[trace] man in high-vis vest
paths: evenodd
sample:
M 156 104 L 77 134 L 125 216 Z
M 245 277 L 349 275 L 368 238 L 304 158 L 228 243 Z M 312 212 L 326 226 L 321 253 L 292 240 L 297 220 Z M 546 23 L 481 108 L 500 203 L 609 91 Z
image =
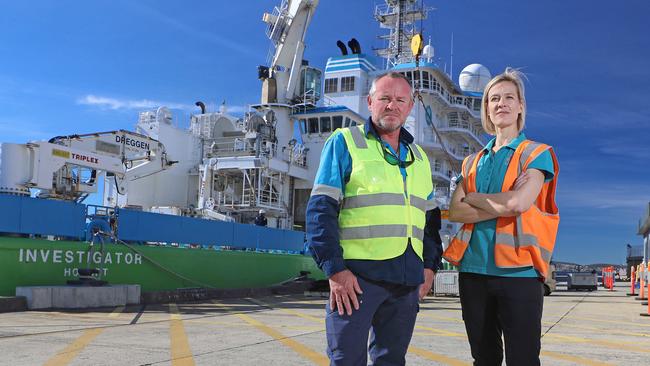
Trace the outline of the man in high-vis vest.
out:
M 353 126 L 335 131 L 325 144 L 306 213 L 307 240 L 315 261 L 329 278 L 330 298 L 326 305 L 327 352 L 332 365 L 367 365 L 368 352 L 373 365 L 403 365 L 419 308 L 418 300 L 423 298 L 431 288 L 435 269 L 439 266 L 442 249 L 439 233 L 441 216 L 434 214 L 435 204 L 429 161 L 424 151 L 413 142 L 414 138 L 403 126 L 414 104 L 412 86 L 402 74 L 391 72 L 379 76 L 372 82 L 367 104 L 371 115 L 366 125 Z

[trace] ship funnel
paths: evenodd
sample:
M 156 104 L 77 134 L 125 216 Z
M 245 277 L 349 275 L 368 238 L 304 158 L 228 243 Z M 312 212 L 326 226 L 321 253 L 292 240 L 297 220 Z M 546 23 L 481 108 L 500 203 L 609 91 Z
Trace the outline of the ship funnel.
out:
M 341 51 L 341 54 L 345 56 L 345 55 L 349 54 L 348 53 L 347 49 L 345 45 L 342 41 L 338 40 L 336 44 L 338 44 L 337 45 Z
M 206 110 L 206 108 L 205 104 L 201 101 L 198 101 L 194 104 L 199 107 L 200 107 L 201 111 L 201 114 L 205 114 Z
M 353 38 L 348 42 L 348 47 L 349 45 L 350 49 L 353 54 L 361 54 L 361 50 L 360 43 L 354 38 Z

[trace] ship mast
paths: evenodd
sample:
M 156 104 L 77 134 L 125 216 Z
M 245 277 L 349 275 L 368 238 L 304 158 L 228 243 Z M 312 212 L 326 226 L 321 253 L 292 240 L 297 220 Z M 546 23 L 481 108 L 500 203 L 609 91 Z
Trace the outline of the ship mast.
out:
M 377 55 L 386 59 L 385 67 L 388 69 L 402 63 L 414 62 L 415 58 L 410 49 L 410 39 L 417 33 L 416 22 L 426 19 L 429 11 L 434 9 L 423 6 L 422 0 L 385 0 L 385 4 L 377 5 L 375 9 L 374 17 L 380 24 L 380 28 L 389 29 L 389 33 L 378 37 L 387 41 L 387 47 L 375 50 Z

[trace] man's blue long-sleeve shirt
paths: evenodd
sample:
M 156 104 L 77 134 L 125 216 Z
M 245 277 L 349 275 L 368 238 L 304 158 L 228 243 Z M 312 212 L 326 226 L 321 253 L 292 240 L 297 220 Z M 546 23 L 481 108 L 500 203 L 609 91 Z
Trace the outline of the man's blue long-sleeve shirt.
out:
M 342 134 L 337 132 L 325 143 L 321 156 L 320 164 L 314 183 L 315 194 L 310 197 L 307 207 L 306 218 L 307 239 L 311 253 L 318 265 L 328 277 L 345 269 L 351 270 L 354 274 L 370 280 L 414 286 L 423 282 L 423 268 L 438 269 L 442 251 L 441 239 L 438 232 L 440 228 L 440 216 L 435 214 L 433 210 L 427 211 L 423 245 L 424 262 L 419 258 L 410 244 L 402 255 L 388 260 L 343 260 L 343 248 L 339 244 L 338 216 L 345 186 L 349 179 L 352 169 L 352 160 Z M 407 145 L 413 142 L 413 138 L 403 127 L 400 133 L 400 160 L 407 160 L 408 154 Z M 373 125 L 369 120 L 364 127 L 366 135 L 380 140 Z M 433 191 L 428 196 L 428 207 L 433 207 Z M 406 169 L 400 168 L 403 179 L 406 179 Z M 395 153 L 390 145 L 382 141 L 390 152 Z

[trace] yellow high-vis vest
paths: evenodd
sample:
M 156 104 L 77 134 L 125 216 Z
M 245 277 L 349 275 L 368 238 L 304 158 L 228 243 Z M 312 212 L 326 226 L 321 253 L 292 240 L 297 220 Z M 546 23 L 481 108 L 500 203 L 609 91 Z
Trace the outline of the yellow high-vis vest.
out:
M 414 143 L 410 145 L 415 161 L 406 168 L 407 178 L 403 180 L 399 166 L 389 164 L 384 158 L 382 142 L 372 137 L 367 138 L 363 126 L 355 126 L 341 130 L 352 160 L 352 169 L 350 179 L 346 184 L 338 220 L 339 226 L 340 244 L 343 249 L 343 258 L 350 259 L 383 260 L 397 257 L 405 252 L 409 238 L 416 253 L 422 260 L 423 256 L 423 240 L 427 209 L 433 209 L 432 204 L 426 200 L 433 190 L 429 161 L 423 150 Z

